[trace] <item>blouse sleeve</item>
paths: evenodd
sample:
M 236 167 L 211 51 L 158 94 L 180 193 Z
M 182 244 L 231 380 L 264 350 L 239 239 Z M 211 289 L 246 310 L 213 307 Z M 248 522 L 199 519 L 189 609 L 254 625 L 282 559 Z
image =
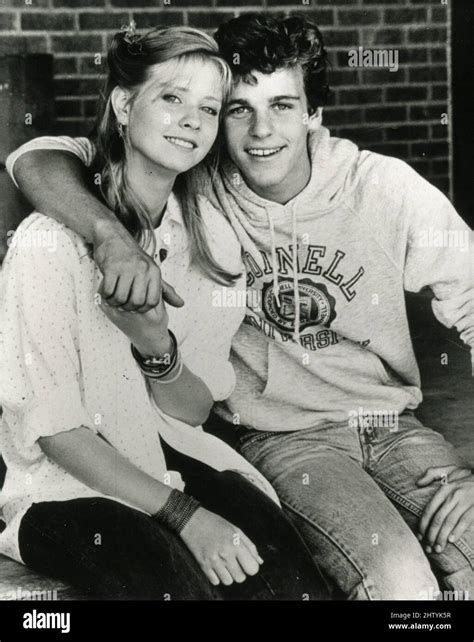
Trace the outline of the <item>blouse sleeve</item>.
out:
M 0 403 L 3 407 L 4 429 L 9 430 L 18 451 L 31 460 L 40 454 L 38 437 L 49 436 L 81 426 L 97 431 L 83 404 L 80 383 L 80 366 L 75 298 L 74 271 L 79 256 L 72 240 L 61 225 L 49 218 L 36 213 L 29 216 L 17 229 L 2 269 L 0 284 L 0 353 Z
M 36 150 L 54 150 L 71 152 L 75 155 L 88 167 L 92 164 L 95 154 L 95 146 L 88 138 L 82 137 L 78 137 L 74 138 L 66 136 L 60 136 L 56 137 L 49 136 L 38 137 L 24 144 L 12 152 L 6 159 L 6 169 L 18 189 L 18 184 L 15 179 L 14 172 L 14 166 L 19 157 L 26 153 Z

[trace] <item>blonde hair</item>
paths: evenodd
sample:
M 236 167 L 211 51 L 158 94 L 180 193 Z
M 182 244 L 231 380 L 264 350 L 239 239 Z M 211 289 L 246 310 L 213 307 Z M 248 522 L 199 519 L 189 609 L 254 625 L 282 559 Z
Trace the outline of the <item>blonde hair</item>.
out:
M 213 62 L 219 71 L 225 100 L 230 93 L 232 80 L 229 65 L 220 57 L 216 42 L 204 32 L 190 27 L 154 28 L 140 36 L 128 29 L 115 34 L 107 56 L 109 71 L 101 98 L 101 103 L 93 137 L 96 145 L 96 154 L 94 162 L 94 171 L 100 174 L 100 190 L 105 201 L 130 233 L 148 253 L 153 254 L 155 250 L 155 235 L 149 214 L 139 198 L 127 183 L 125 145 L 111 101 L 112 91 L 118 86 L 131 92 L 131 103 L 142 85 L 150 79 L 151 66 L 175 59 L 178 64 L 192 60 Z M 178 176 L 173 190 L 181 205 L 184 223 L 190 238 L 192 260 L 212 279 L 224 285 L 232 284 L 240 275 L 228 272 L 212 257 L 198 203 L 199 194 L 209 193 L 218 163 L 218 148 L 216 142 L 205 160 L 207 171 L 203 172 L 192 169 Z

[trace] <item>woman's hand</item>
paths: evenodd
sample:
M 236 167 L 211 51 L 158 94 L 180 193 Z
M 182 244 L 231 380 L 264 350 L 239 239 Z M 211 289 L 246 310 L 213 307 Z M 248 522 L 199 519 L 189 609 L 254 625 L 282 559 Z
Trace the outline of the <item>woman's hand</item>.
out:
M 168 331 L 168 315 L 164 304 L 163 297 L 161 297 L 158 305 L 146 312 L 142 312 L 126 311 L 122 309 L 113 307 L 102 300 L 101 308 L 108 318 L 123 332 L 124 332 L 140 353 L 145 356 L 154 356 L 161 357 L 170 352 L 172 346 Z
M 194 556 L 203 571 L 213 585 L 223 584 L 228 586 L 234 582 L 242 583 L 248 575 L 256 575 L 263 561 L 259 555 L 255 546 L 247 536 L 238 528 L 216 514 L 200 507 L 194 514 L 181 532 L 180 536 Z
M 439 553 L 443 552 L 448 542 L 456 542 L 474 522 L 474 477 L 469 469 L 460 468 L 456 466 L 446 466 L 444 467 L 430 468 L 416 483 L 420 486 L 426 486 L 436 481 L 441 482 L 440 487 L 426 506 L 419 523 L 419 539 L 425 541 L 425 548 L 428 553 L 434 552 Z

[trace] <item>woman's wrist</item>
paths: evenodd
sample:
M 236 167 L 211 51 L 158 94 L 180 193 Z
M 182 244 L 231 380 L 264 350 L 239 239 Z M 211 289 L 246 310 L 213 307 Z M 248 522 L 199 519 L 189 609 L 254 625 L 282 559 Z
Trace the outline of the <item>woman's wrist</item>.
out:
M 171 354 L 173 347 L 173 342 L 167 327 L 161 330 L 155 331 L 152 338 L 132 342 L 136 349 L 145 359 L 153 357 L 159 358 L 163 358 Z

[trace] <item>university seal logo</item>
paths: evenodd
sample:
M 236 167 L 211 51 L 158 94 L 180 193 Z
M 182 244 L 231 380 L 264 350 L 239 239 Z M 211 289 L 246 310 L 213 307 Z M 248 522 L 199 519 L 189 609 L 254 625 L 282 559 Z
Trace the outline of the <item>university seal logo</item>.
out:
M 298 281 L 300 301 L 300 331 L 309 326 L 322 325 L 329 327 L 336 316 L 335 305 L 335 298 L 329 294 L 326 286 L 321 283 L 312 283 L 308 278 Z M 268 321 L 278 327 L 281 331 L 290 333 L 294 332 L 295 311 L 294 288 L 292 280 L 279 281 L 279 306 L 272 290 L 272 283 L 263 284 L 262 305 L 263 311 Z

